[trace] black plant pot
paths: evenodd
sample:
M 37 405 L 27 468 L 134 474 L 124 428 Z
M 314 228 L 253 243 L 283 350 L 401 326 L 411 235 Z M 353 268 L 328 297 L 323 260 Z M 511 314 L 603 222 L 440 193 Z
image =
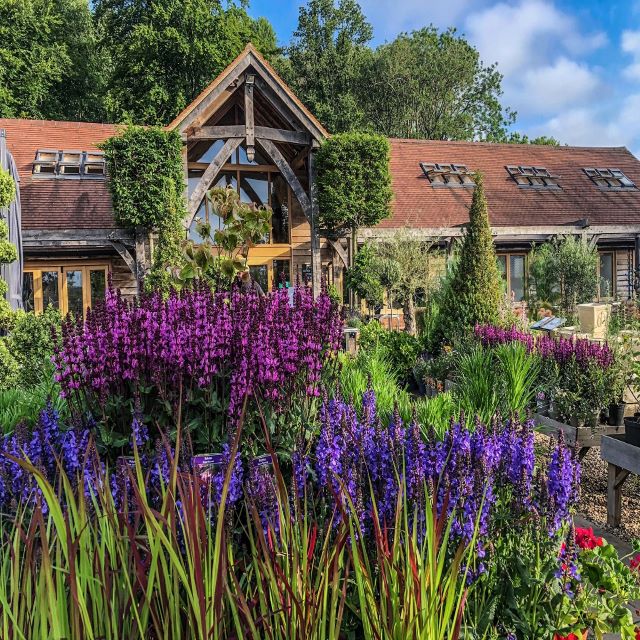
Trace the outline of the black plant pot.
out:
M 640 448 L 640 422 L 634 419 L 626 418 L 624 419 L 625 431 L 625 439 L 627 443 L 635 446 Z
M 626 404 L 622 401 L 621 403 L 613 404 L 609 407 L 608 425 L 613 426 L 624 426 L 624 416 Z

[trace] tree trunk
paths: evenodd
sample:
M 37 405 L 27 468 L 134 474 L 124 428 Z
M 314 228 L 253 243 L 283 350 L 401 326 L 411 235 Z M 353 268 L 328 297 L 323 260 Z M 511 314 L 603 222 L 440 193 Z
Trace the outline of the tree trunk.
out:
M 408 296 L 405 300 L 403 307 L 403 314 L 404 318 L 405 332 L 411 335 L 416 335 L 415 305 L 413 296 Z

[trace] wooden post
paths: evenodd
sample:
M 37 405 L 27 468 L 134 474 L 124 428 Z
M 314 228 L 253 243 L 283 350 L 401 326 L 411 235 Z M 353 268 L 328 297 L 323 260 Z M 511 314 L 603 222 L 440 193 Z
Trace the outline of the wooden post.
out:
M 312 147 L 309 152 L 309 192 L 311 208 L 310 224 L 311 236 L 312 283 L 312 289 L 314 297 L 318 296 L 321 290 L 322 269 L 318 223 L 318 215 L 317 184 L 317 176 L 315 160 L 315 151 Z
M 610 462 L 609 461 L 608 466 L 607 510 L 607 522 L 609 526 L 615 527 L 619 527 L 621 523 L 622 511 L 622 487 L 630 472 Z
M 245 108 L 245 132 L 247 152 L 247 157 L 249 162 L 253 162 L 255 155 L 255 135 L 254 112 L 254 90 L 255 76 L 247 73 L 245 81 L 244 106 Z

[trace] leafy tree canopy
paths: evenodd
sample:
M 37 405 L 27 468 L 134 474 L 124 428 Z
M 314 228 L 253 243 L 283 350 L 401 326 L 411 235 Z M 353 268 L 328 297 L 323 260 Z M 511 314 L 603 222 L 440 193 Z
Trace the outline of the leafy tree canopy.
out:
M 103 87 L 102 68 L 96 48 L 96 36 L 88 3 L 84 0 L 4 0 L 0 4 L 0 116 L 60 119 L 99 119 L 103 115 L 100 96 Z
M 219 0 L 158 0 L 150 4 L 144 0 L 97 0 L 95 6 L 96 19 L 101 35 L 101 45 L 110 57 L 110 73 L 106 98 L 106 106 L 110 120 L 129 121 L 151 124 L 166 124 L 186 106 L 251 40 L 268 58 L 277 52 L 275 32 L 265 19 L 253 20 L 242 7 L 233 3 L 224 8 Z
M 330 230 L 349 230 L 354 231 L 361 226 L 373 226 L 390 215 L 390 206 L 392 195 L 389 167 L 389 144 L 387 139 L 378 135 L 362 133 L 344 133 L 332 137 L 325 141 L 318 152 L 317 159 L 318 178 L 317 182 L 320 217 L 320 226 Z
M 287 51 L 287 59 L 280 63 L 280 70 L 295 92 L 321 122 L 332 132 L 342 132 L 358 128 L 362 122 L 363 112 L 358 91 L 365 63 L 370 56 L 367 44 L 372 38 L 372 30 L 356 0 L 339 0 L 336 6 L 333 0 L 310 0 L 307 5 L 300 8 L 298 25 Z
M 505 133 L 494 136 L 489 136 L 487 141 L 515 144 L 527 144 L 553 146 L 560 146 L 560 142 L 555 138 L 548 136 L 539 136 L 530 139 L 528 135 L 515 132 Z
M 360 94 L 367 125 L 378 132 L 391 137 L 441 139 L 474 139 L 500 135 L 515 118 L 515 113 L 503 108 L 500 102 L 502 77 L 495 65 L 485 66 L 480 59 L 479 52 L 453 29 L 442 32 L 431 26 L 409 33 L 400 34 L 393 42 L 379 46 L 373 55 L 372 62 L 363 78 Z

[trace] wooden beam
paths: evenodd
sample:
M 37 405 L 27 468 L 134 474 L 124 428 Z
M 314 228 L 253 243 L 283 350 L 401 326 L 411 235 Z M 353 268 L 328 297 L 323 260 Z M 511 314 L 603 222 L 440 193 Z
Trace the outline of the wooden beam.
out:
M 317 188 L 317 177 L 315 159 L 315 153 L 310 151 L 308 160 L 309 178 L 309 190 L 311 210 L 310 228 L 311 230 L 311 244 L 312 276 L 313 278 L 312 287 L 313 294 L 315 298 L 320 294 L 322 287 L 322 270 L 321 255 L 319 235 Z
M 267 154 L 275 163 L 281 173 L 291 188 L 299 202 L 308 221 L 312 224 L 312 208 L 311 201 L 294 172 L 274 142 L 270 140 L 257 137 L 257 141 Z
M 135 261 L 131 255 L 122 242 L 116 241 L 111 241 L 111 244 L 121 257 L 127 265 L 133 275 L 137 276 L 137 273 Z
M 246 74 L 245 79 L 244 106 L 245 118 L 245 135 L 247 151 L 247 158 L 249 162 L 253 162 L 255 155 L 255 132 L 254 109 L 254 86 L 255 76 L 252 74 Z
M 307 132 L 272 128 L 263 126 L 254 126 L 255 137 L 272 140 L 272 141 L 296 145 L 302 145 L 307 146 L 311 144 L 311 136 Z M 194 141 L 202 141 L 224 139 L 232 137 L 243 137 L 246 133 L 246 125 L 217 125 L 213 126 L 203 126 L 189 134 L 188 138 L 189 142 Z
M 228 159 L 241 143 L 244 138 L 230 138 L 225 143 L 218 153 L 208 166 L 189 199 L 187 211 L 187 217 L 185 221 L 185 227 L 188 229 L 191 224 L 204 197 L 212 182 Z
M 342 246 L 339 241 L 329 239 L 329 243 L 333 248 L 335 252 L 341 259 L 345 268 L 349 266 L 348 261 L 348 256 L 345 250 Z

